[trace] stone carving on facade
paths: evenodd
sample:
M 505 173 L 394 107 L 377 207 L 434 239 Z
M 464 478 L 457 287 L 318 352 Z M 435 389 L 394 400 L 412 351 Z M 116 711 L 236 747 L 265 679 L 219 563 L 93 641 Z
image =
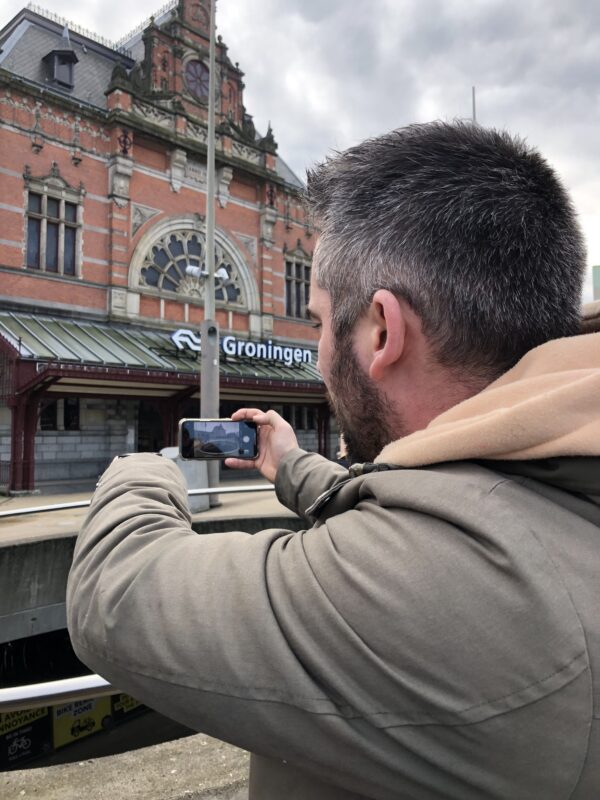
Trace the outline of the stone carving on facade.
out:
M 257 255 L 257 241 L 256 237 L 249 236 L 236 231 L 235 234 L 239 240 L 245 247 L 251 255 L 253 259 L 254 263 L 256 263 Z
M 71 159 L 74 165 L 78 166 L 82 159 L 80 145 L 80 140 L 81 128 L 80 124 L 81 118 L 76 115 L 73 127 L 73 135 L 72 144 Z
M 233 174 L 233 169 L 227 165 L 217 170 L 217 197 L 220 207 L 225 208 L 229 200 L 229 190 Z
M 260 165 L 262 158 L 261 153 L 254 148 L 236 141 L 234 141 L 232 145 L 232 151 L 233 155 L 247 162 Z
M 288 246 L 286 242 L 285 244 L 284 242 L 283 251 L 284 256 L 289 254 L 290 256 L 300 260 L 309 262 L 313 256 L 305 250 L 303 246 L 302 242 L 300 238 L 298 238 L 294 247 L 293 248 Z
M 179 192 L 186 176 L 186 170 L 187 156 L 186 151 L 180 148 L 176 148 L 170 152 L 170 179 L 172 190 L 177 193 Z
M 117 313 L 124 313 L 127 309 L 127 290 L 123 288 L 116 288 L 112 287 L 110 295 L 110 299 L 111 311 Z
M 261 319 L 262 327 L 262 335 L 268 337 L 273 335 L 273 315 L 269 314 L 263 314 Z
M 198 185 L 205 185 L 207 172 L 206 165 L 194 159 L 188 158 L 185 167 L 185 178 L 187 182 Z
M 130 73 L 129 78 L 131 82 L 131 86 L 134 93 L 141 94 L 145 92 L 147 83 L 143 68 L 143 63 L 139 62 L 135 64 Z
M 162 127 L 172 128 L 173 123 L 172 114 L 152 104 L 142 102 L 138 100 L 134 100 L 132 104 L 132 112 L 142 117 L 148 121 Z
M 284 219 L 285 227 L 287 231 L 291 230 L 292 226 L 291 211 L 291 204 L 290 200 L 289 195 L 286 194 L 284 204 Z
M 23 175 L 25 185 L 29 188 L 39 191 L 41 187 L 48 187 L 52 189 L 66 191 L 74 197 L 78 196 L 77 201 L 85 195 L 85 189 L 83 183 L 80 182 L 79 187 L 72 186 L 60 175 L 60 168 L 57 162 L 53 161 L 51 165 L 50 171 L 47 175 L 39 176 L 34 176 L 29 165 L 25 164 Z
M 261 212 L 261 236 L 263 242 L 267 248 L 271 248 L 274 243 L 274 229 L 277 219 L 277 213 L 276 209 L 270 206 L 265 206 Z
M 114 155 L 109 164 L 109 195 L 119 208 L 126 206 L 130 198 L 130 181 L 133 170 L 133 160 L 129 157 L 118 155 Z
M 35 105 L 34 116 L 34 125 L 31 132 L 31 142 L 32 150 L 37 154 L 44 148 L 44 140 L 41 125 L 41 104 L 38 100 Z
M 162 212 L 158 210 L 150 207 L 134 204 L 132 208 L 132 235 L 135 235 L 140 228 L 148 221 L 155 216 Z
M 304 225 L 305 235 L 308 239 L 312 237 L 314 231 L 311 217 L 307 210 L 305 212 L 305 216 Z
M 208 10 L 200 3 L 196 3 L 191 6 L 190 16 L 192 21 L 198 24 L 202 30 L 207 31 L 209 30 L 209 25 L 210 15 Z
M 275 140 L 270 122 L 269 123 L 267 132 L 265 136 L 260 139 L 258 143 L 260 147 L 264 149 L 273 154 L 277 153 L 277 148 L 278 146 Z
M 195 123 L 188 120 L 187 123 L 187 135 L 191 138 L 195 139 L 200 142 L 207 143 L 208 135 L 206 126 Z M 219 141 L 220 137 L 217 132 L 216 141 Z
M 256 138 L 256 130 L 254 125 L 252 116 L 246 112 L 244 105 L 242 108 L 242 123 L 241 130 L 244 138 L 251 142 L 255 142 Z
M 68 133 L 73 130 L 73 118 L 69 113 L 55 114 L 43 107 L 40 101 L 35 101 L 37 105 L 33 106 L 34 124 L 30 130 L 30 136 L 33 142 L 34 136 L 39 137 L 38 142 L 43 147 L 44 142 L 42 125 L 45 120 L 66 129 L 63 138 L 67 140 Z M 112 140 L 105 127 L 100 127 L 92 122 L 81 120 L 80 124 L 81 132 L 85 133 L 86 139 L 99 143 L 108 144 Z M 32 104 L 12 95 L 7 90 L 1 102 L 13 111 L 23 112 L 27 116 L 32 113 Z M 85 151 L 98 152 L 96 147 L 88 147 Z
M 132 88 L 131 80 L 123 63 L 122 62 L 118 62 L 113 69 L 109 85 L 108 92 L 112 91 L 116 89 L 120 89 L 131 92 Z

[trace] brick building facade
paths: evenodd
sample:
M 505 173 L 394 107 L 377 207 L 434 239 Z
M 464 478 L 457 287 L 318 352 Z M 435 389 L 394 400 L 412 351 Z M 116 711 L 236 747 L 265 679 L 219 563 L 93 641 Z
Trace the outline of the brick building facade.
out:
M 209 5 L 207 0 L 177 0 L 116 46 L 40 11 L 26 8 L 0 30 L 0 486 L 27 491 L 38 481 L 96 477 L 115 453 L 137 449 L 155 450 L 174 443 L 178 418 L 198 415 L 198 328 L 203 316 L 203 278 L 189 277 L 186 266 L 205 266 L 205 239 Z M 301 183 L 278 154 L 272 130 L 259 136 L 244 105 L 243 72 L 231 60 L 220 36 L 217 45 L 217 186 L 215 250 L 217 319 L 221 330 L 221 414 L 249 402 L 277 408 L 297 427 L 303 445 L 330 454 L 333 441 L 323 387 L 316 369 L 316 336 L 304 312 L 315 236 L 300 200 Z

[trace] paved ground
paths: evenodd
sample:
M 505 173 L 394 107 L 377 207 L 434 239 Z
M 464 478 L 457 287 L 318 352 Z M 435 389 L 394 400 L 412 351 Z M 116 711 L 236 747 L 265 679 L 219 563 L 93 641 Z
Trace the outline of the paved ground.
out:
M 32 798 L 42 800 L 246 800 L 249 757 L 246 752 L 201 734 L 113 756 L 82 760 L 56 766 L 0 773 L 0 797 L 4 800 L 19 800 Z

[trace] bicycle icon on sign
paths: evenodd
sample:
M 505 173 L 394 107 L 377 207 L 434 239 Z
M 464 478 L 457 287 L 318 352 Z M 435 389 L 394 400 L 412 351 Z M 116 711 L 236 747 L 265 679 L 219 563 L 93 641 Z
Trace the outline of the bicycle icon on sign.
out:
M 8 755 L 11 756 L 16 755 L 20 750 L 25 751 L 29 750 L 31 746 L 31 739 L 25 736 L 21 736 L 14 739 L 10 745 L 8 749 Z
M 91 717 L 87 717 L 82 720 L 78 720 L 72 725 L 71 730 L 71 735 L 76 737 L 83 733 L 86 733 L 94 729 L 95 725 L 95 721 Z

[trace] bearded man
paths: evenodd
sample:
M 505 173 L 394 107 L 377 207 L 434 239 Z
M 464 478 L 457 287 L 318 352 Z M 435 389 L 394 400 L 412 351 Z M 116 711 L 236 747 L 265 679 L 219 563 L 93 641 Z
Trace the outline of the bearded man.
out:
M 239 532 L 203 537 L 192 533 L 183 480 L 174 464 L 151 454 L 117 460 L 102 477 L 78 542 L 68 588 L 68 623 L 78 656 L 120 689 L 190 726 L 252 751 L 250 798 L 421 800 L 592 800 L 600 791 L 600 333 L 581 334 L 580 298 L 586 256 L 572 206 L 556 174 L 536 151 L 507 134 L 464 123 L 433 123 L 401 129 L 343 152 L 309 173 L 308 196 L 320 234 L 314 257 L 309 312 L 320 328 L 319 365 L 353 463 L 348 471 L 298 447 L 292 428 L 275 413 L 242 408 L 233 419 L 252 419 L 260 425 L 260 454 L 255 464 L 275 485 L 280 500 L 308 521 L 304 531 L 269 530 L 252 536 Z

